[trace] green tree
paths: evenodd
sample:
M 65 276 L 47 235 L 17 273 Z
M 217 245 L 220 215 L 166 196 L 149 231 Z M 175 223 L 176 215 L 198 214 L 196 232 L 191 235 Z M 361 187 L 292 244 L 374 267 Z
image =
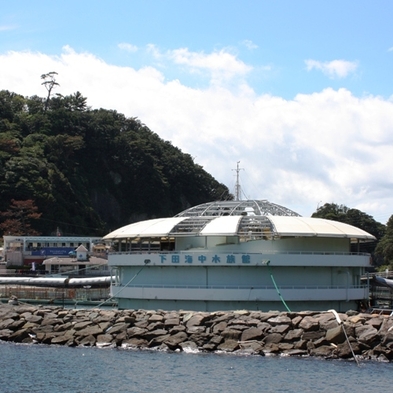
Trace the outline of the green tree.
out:
M 25 97 L 6 91 L 0 91 L 0 211 L 6 211 L 12 200 L 25 200 L 32 199 L 42 215 L 39 220 L 32 221 L 32 227 L 38 232 L 49 234 L 57 227 L 61 227 L 64 234 L 74 235 L 79 234 L 104 235 L 109 230 L 141 219 L 173 215 L 193 205 L 219 199 L 232 199 L 226 186 L 218 182 L 200 166 L 194 163 L 192 157 L 158 136 L 137 118 L 128 118 L 117 111 L 104 109 L 92 110 L 87 105 L 87 99 L 78 92 L 70 96 L 53 95 L 53 89 L 57 84 L 55 79 L 56 73 L 43 74 L 44 84 L 49 93 L 46 98 L 35 96 Z
M 379 242 L 375 250 L 375 254 L 379 261 L 381 265 L 387 265 L 389 268 L 389 270 L 393 270 L 393 214 L 389 219 L 386 226 L 386 233 Z
M 42 74 L 40 78 L 44 80 L 45 81 L 41 84 L 46 88 L 47 92 L 47 97 L 45 102 L 44 111 L 45 112 L 47 111 L 52 91 L 55 86 L 59 86 L 59 83 L 56 82 L 56 78 L 57 72 L 52 71 L 46 74 Z

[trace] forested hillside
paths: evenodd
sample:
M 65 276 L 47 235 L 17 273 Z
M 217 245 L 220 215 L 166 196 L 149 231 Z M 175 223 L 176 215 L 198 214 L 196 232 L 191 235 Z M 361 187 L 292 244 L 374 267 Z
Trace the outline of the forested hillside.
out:
M 103 109 L 93 110 L 87 106 L 87 99 L 78 92 L 70 96 L 50 95 L 53 85 L 47 85 L 48 97 L 26 97 L 7 91 L 0 91 L 0 234 L 32 234 L 53 235 L 59 229 L 62 235 L 80 234 L 100 236 L 120 226 L 142 219 L 173 215 L 190 206 L 213 200 L 232 198 L 226 186 L 218 182 L 200 166 L 194 163 L 192 157 L 161 138 L 136 118 L 128 118 L 116 111 Z

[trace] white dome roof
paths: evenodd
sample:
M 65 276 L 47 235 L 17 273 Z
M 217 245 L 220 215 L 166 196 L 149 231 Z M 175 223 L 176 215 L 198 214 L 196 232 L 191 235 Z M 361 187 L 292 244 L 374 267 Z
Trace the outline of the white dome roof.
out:
M 374 236 L 356 227 L 344 223 L 318 218 L 305 218 L 290 210 L 263 200 L 261 201 L 222 201 L 199 205 L 181 212 L 176 217 L 154 219 L 135 223 L 122 227 L 110 233 L 104 237 L 105 240 L 126 238 L 151 237 L 212 236 L 267 236 L 275 238 L 282 237 L 329 237 L 359 239 L 365 241 L 375 240 Z

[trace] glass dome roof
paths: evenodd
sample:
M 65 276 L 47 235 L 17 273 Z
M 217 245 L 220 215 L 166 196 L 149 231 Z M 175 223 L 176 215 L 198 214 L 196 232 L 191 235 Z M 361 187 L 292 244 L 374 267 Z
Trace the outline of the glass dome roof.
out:
M 270 202 L 266 200 L 238 200 L 234 201 L 217 201 L 206 203 L 192 207 L 181 212 L 174 217 L 197 217 L 204 216 L 208 217 L 219 216 L 286 216 L 299 217 L 301 215 L 287 208 Z

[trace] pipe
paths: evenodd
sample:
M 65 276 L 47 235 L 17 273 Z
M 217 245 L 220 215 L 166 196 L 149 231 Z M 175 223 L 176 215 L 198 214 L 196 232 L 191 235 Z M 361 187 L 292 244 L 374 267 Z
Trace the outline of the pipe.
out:
M 359 363 L 357 357 L 356 357 L 350 342 L 346 332 L 344 324 L 341 320 L 338 314 L 334 309 L 331 309 L 327 311 L 330 312 L 332 312 L 334 315 L 339 325 L 341 325 L 345 336 L 351 351 L 354 359 L 359 367 Z

